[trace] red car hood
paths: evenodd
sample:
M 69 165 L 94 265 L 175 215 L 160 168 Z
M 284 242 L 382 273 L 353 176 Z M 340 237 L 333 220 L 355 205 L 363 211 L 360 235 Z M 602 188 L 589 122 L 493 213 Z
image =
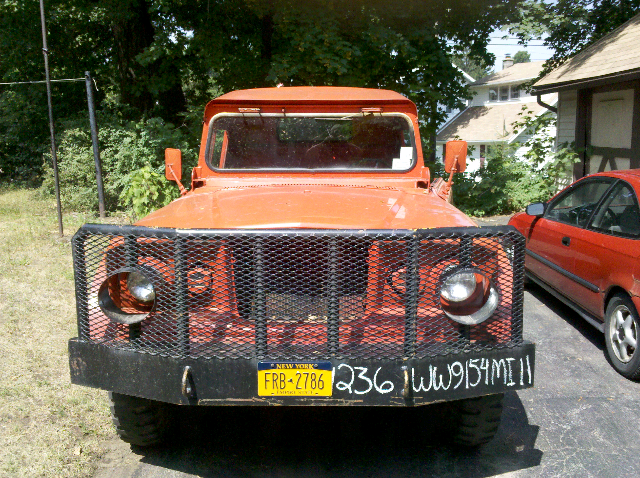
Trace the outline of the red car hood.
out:
M 412 189 L 323 185 L 271 185 L 227 188 L 202 188 L 177 200 L 137 222 L 140 226 L 192 229 L 279 228 L 360 229 L 409 229 L 462 226 L 476 226 L 468 217 L 435 195 L 423 189 Z

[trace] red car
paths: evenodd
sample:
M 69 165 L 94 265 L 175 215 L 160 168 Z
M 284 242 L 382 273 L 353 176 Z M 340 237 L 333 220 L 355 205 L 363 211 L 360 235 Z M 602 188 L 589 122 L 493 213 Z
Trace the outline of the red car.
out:
M 638 332 L 640 325 L 638 314 L 640 307 L 640 213 L 638 202 L 640 191 L 640 170 L 602 172 L 580 179 L 562 191 L 546 203 L 530 204 L 524 213 L 517 213 L 508 223 L 514 226 L 526 237 L 526 256 L 525 265 L 527 277 L 573 308 L 585 319 L 605 334 L 608 354 L 615 369 L 629 379 L 640 379 L 640 353 L 637 349 Z

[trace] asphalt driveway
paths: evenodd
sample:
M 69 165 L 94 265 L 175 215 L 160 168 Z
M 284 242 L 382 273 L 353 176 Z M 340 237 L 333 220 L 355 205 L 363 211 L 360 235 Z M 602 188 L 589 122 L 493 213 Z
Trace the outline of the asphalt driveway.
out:
M 557 301 L 540 289 L 533 287 L 525 292 L 525 337 L 537 343 L 537 358 L 535 388 L 507 395 L 502 424 L 496 438 L 483 448 L 471 452 L 444 445 L 441 439 L 442 424 L 427 412 L 411 409 L 260 409 L 186 410 L 180 417 L 180 425 L 172 445 L 146 452 L 113 439 L 96 475 L 101 478 L 163 477 L 326 477 L 410 477 L 417 476 L 452 477 L 461 476 L 477 478 L 494 476 L 575 477 L 637 476 L 637 458 L 640 454 L 640 383 L 630 382 L 616 373 L 607 361 L 602 335 Z
M 511 477 L 600 477 L 637 475 L 637 458 L 640 454 L 640 383 L 630 382 L 616 373 L 607 361 L 603 336 L 569 309 L 539 288 L 532 286 L 525 291 L 525 338 L 537 343 L 535 388 L 506 395 L 502 424 L 496 437 L 491 443 L 475 451 L 462 450 L 442 443 L 442 426 L 434 412 L 409 409 L 265 409 L 186 410 L 180 417 L 181 422 L 173 443 L 161 449 L 147 451 L 129 446 L 114 438 L 96 474 L 96 478 L 270 477 L 459 477 L 480 478 L 496 476 Z M 505 225 L 509 216 L 478 219 L 480 225 Z

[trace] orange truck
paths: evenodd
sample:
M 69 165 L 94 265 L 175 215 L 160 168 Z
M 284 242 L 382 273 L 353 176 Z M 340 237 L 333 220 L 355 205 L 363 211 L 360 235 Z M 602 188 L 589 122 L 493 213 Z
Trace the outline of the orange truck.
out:
M 523 340 L 524 239 L 512 226 L 479 227 L 448 201 L 454 173 L 465 170 L 467 144 L 460 141 L 447 144 L 445 167 L 449 178 L 432 180 L 423 159 L 416 106 L 403 95 L 384 90 L 334 87 L 284 87 L 228 92 L 206 106 L 198 165 L 192 170 L 190 190 L 183 188 L 180 150 L 166 151 L 166 177 L 179 185 L 181 197 L 130 226 L 86 224 L 73 237 L 78 333 L 69 343 L 72 383 L 109 390 L 114 423 L 121 439 L 142 447 L 163 441 L 175 406 L 418 406 L 444 401 L 453 440 L 474 447 L 492 439 L 500 421 L 504 392 L 533 387 L 535 344 Z

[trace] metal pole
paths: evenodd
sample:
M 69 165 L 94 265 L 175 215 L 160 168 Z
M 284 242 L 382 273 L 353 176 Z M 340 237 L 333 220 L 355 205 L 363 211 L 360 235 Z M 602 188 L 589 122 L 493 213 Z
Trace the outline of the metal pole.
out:
M 55 140 L 55 134 L 53 118 L 52 105 L 51 84 L 48 61 L 48 57 L 47 38 L 45 22 L 44 5 L 43 0 L 40 0 L 40 9 L 43 44 L 43 50 L 45 69 L 47 91 L 48 103 L 48 108 L 51 142 L 52 160 L 53 164 L 55 189 L 57 205 L 57 209 L 59 232 L 61 238 L 63 235 L 63 229 L 61 207 L 58 170 Z
M 102 176 L 102 170 L 99 149 L 97 128 L 95 116 L 95 106 L 93 92 L 93 86 L 90 72 L 86 71 L 85 74 L 85 79 L 87 94 L 88 106 L 92 140 L 93 151 L 96 173 L 97 186 L 98 190 L 99 214 L 101 218 L 105 218 L 104 194 Z

